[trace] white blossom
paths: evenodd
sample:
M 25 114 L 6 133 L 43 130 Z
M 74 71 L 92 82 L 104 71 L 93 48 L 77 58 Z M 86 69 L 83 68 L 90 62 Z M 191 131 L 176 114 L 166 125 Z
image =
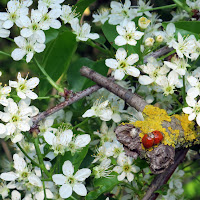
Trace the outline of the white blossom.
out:
M 122 46 L 128 44 L 134 46 L 137 44 L 137 40 L 141 39 L 141 38 L 144 34 L 143 32 L 137 31 L 135 26 L 135 22 L 123 20 L 125 21 L 121 24 L 123 25 L 118 25 L 116 28 L 119 35 L 115 39 L 115 44 L 119 46 Z
M 110 5 L 111 9 L 111 14 L 109 16 L 109 24 L 111 24 L 115 25 L 120 24 L 124 19 L 128 19 L 126 20 L 130 21 L 135 18 L 138 14 L 137 13 L 137 9 L 135 9 L 131 8 L 131 1 L 129 0 L 125 0 L 124 6 L 122 3 L 114 1 L 112 1 Z
M 82 116 L 83 118 L 88 117 L 97 116 L 95 117 L 100 117 L 100 119 L 104 121 L 108 121 L 111 120 L 112 114 L 113 114 L 112 110 L 108 107 L 109 101 L 107 100 L 101 103 L 99 102 L 101 101 L 97 100 L 96 101 L 91 108 L 92 109 L 87 110 Z
M 38 10 L 31 9 L 31 17 L 25 16 L 21 17 L 21 21 L 23 26 L 22 30 L 20 32 L 22 37 L 23 36 L 24 38 L 28 38 L 32 36 L 36 39 L 36 42 L 43 43 L 45 42 L 45 33 L 41 30 L 42 28 L 40 24 L 41 21 L 43 16 L 41 12 Z
M 131 55 L 127 57 L 127 53 L 124 48 L 119 48 L 116 53 L 116 59 L 106 59 L 105 63 L 106 65 L 107 66 L 114 70 L 113 72 L 114 76 L 114 78 L 118 80 L 122 80 L 124 78 L 125 74 L 130 75 L 136 77 L 138 77 L 140 74 L 140 70 L 133 66 L 131 66 L 139 60 L 139 58 L 138 54 L 131 54 Z
M 190 35 L 190 36 L 184 39 L 183 38 L 179 31 L 178 33 L 178 42 L 174 42 L 173 44 L 173 48 L 177 50 L 176 51 L 179 57 L 182 58 L 183 58 L 184 55 L 189 58 L 190 58 L 190 54 L 193 53 L 196 48 L 196 40 L 194 36 L 195 35 Z
M 29 131 L 32 124 L 32 121 L 30 117 L 32 117 L 38 114 L 39 110 L 34 106 L 29 106 L 30 104 L 30 99 L 23 99 L 25 100 L 20 100 L 20 101 L 17 105 L 14 101 L 10 101 L 7 107 L 4 108 L 4 112 L 0 112 L 0 117 L 2 121 L 8 123 L 6 124 L 7 132 L 8 132 L 7 135 L 10 135 L 14 133 L 18 129 L 21 131 Z
M 36 77 L 31 78 L 28 80 L 27 81 L 27 76 L 25 79 L 21 77 L 21 73 L 19 72 L 17 77 L 18 81 L 9 81 L 9 86 L 14 87 L 12 88 L 16 88 L 17 92 L 17 95 L 22 99 L 26 99 L 27 97 L 31 99 L 37 99 L 38 95 L 31 90 L 34 89 L 39 83 L 39 79 Z
M 91 27 L 88 23 L 84 23 L 81 27 L 79 24 L 79 22 L 78 18 L 74 18 L 71 22 L 71 26 L 73 31 L 76 36 L 77 41 L 88 41 L 86 40 L 90 39 L 94 40 L 99 38 L 99 35 L 96 33 L 90 33 L 91 29 Z
M 10 31 L 4 28 L 3 25 L 4 22 L 0 20 L 0 36 L 1 38 L 5 38 L 9 36 L 10 35 Z
M 146 65 L 139 66 L 143 71 L 144 72 L 150 76 L 145 75 L 141 75 L 139 78 L 139 83 L 143 85 L 148 85 L 154 82 L 158 84 L 159 84 L 169 71 L 169 68 L 164 65 L 165 66 L 161 66 L 161 63 L 156 61 L 156 59 L 152 57 L 149 57 L 147 61 L 148 61 Z
M 72 20 L 77 17 L 77 13 L 76 15 L 75 10 L 72 10 L 72 7 L 68 5 L 62 5 L 62 9 L 60 18 L 63 20 L 64 24 L 69 23 L 71 23 Z
M 59 129 L 54 133 L 48 131 L 44 133 L 44 138 L 47 143 L 53 147 L 51 147 L 53 150 L 55 155 L 62 154 L 64 154 L 69 143 L 71 142 L 73 134 L 72 130 L 66 130 L 68 129 L 63 130 L 62 128 L 60 129 Z
M 85 179 L 89 177 L 91 173 L 91 170 L 87 168 L 85 168 L 78 170 L 74 175 L 74 167 L 70 161 L 68 160 L 69 161 L 65 161 L 62 167 L 62 170 L 64 175 L 60 174 L 54 174 L 52 177 L 52 178 L 56 185 L 61 185 L 60 190 L 59 188 L 59 193 L 62 198 L 67 198 L 71 196 L 72 195 L 72 191 L 76 192 L 77 194 L 81 196 L 85 196 L 87 195 L 87 191 L 85 186 L 84 186 L 82 182 L 86 180 Z
M 175 56 L 173 56 L 171 60 L 171 62 L 167 61 L 164 61 L 164 64 L 168 67 L 172 69 L 180 75 L 182 76 L 186 74 L 187 70 L 187 68 L 191 67 L 190 66 L 187 61 L 188 60 L 186 60 L 183 58 L 181 59 Z
M 173 23 L 169 23 L 166 28 L 165 35 L 165 41 L 169 47 L 172 47 L 175 41 L 175 37 L 174 39 L 176 29 L 175 25 Z
M 192 88 L 188 89 L 187 94 L 189 97 L 194 98 L 195 98 L 200 95 L 200 84 L 199 80 L 195 77 L 194 76 L 191 76 L 187 77 L 187 80 L 191 86 L 191 87 Z
M 21 21 L 21 17 L 26 17 L 27 14 L 28 16 L 28 8 L 22 4 L 20 4 L 20 2 L 16 0 L 11 0 L 13 1 L 8 1 L 7 6 L 7 12 L 0 12 L 0 20 L 4 21 L 3 22 L 2 26 L 6 29 L 10 29 L 14 24 L 15 22 L 18 27 L 22 27 Z
M 14 40 L 17 45 L 20 48 L 17 48 L 12 52 L 11 57 L 15 60 L 17 61 L 20 60 L 26 55 L 26 61 L 27 63 L 30 62 L 33 57 L 35 52 L 39 53 L 43 52 L 45 48 L 45 44 L 39 43 L 37 42 L 37 38 L 34 36 L 29 37 L 31 38 L 25 38 L 21 36 L 17 36 L 19 37 L 15 37 Z
M 59 9 L 52 9 L 49 11 L 48 12 L 48 8 L 47 6 L 43 4 L 39 4 L 38 9 L 42 15 L 41 19 L 39 23 L 40 28 L 43 30 L 48 30 L 50 27 L 55 29 L 59 29 L 61 26 L 61 24 L 59 20 L 56 19 L 59 18 L 61 14 L 61 10 Z
M 102 8 L 98 10 L 96 14 L 95 12 L 92 16 L 94 18 L 93 22 L 96 23 L 101 22 L 99 23 L 103 24 L 108 20 L 109 14 L 109 9 L 105 8 Z
M 132 173 L 138 173 L 140 170 L 140 168 L 134 165 L 133 162 L 133 158 L 129 157 L 126 156 L 125 153 L 121 153 L 117 160 L 117 162 L 118 166 L 115 166 L 113 170 L 114 171 L 118 173 L 119 174 L 121 174 L 117 177 L 119 181 L 121 181 L 125 179 L 126 176 L 129 182 L 133 181 L 134 177 L 134 174 Z
M 10 91 L 11 93 L 11 87 L 9 86 L 3 86 L 5 87 L 0 86 L 0 104 L 2 104 L 4 106 L 8 106 L 9 99 L 8 101 L 7 96 L 8 98 Z
M 138 7 L 139 5 L 138 10 L 140 10 L 141 11 L 150 9 L 153 7 L 151 6 L 150 5 L 150 1 L 146 2 L 146 0 L 139 0 L 138 3 Z M 139 17 L 140 16 L 144 13 L 146 16 L 151 17 L 152 15 L 149 11 L 146 11 L 138 13 Z
M 188 107 L 184 107 L 183 110 L 183 112 L 189 115 L 188 120 L 193 121 L 196 117 L 196 121 L 199 126 L 200 126 L 200 100 L 197 102 L 196 100 L 189 96 L 187 96 L 186 99 L 186 101 L 188 105 Z

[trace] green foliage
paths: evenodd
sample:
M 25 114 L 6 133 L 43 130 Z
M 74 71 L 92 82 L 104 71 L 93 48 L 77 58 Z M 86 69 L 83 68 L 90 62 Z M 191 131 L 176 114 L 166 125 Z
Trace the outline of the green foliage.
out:
M 94 2 L 96 1 L 94 0 L 79 0 L 75 5 L 76 13 L 79 13 L 80 14 L 79 18 L 81 18 L 82 15 L 85 10 L 88 6 Z
M 40 63 L 45 70 L 52 79 L 56 82 L 61 76 L 65 74 L 67 70 L 73 55 L 77 47 L 76 37 L 75 36 L 70 30 L 66 29 L 65 30 L 65 31 L 58 33 L 60 34 L 56 37 L 57 33 L 53 31 L 49 31 L 48 33 L 47 41 L 49 41 L 48 47 L 47 48 L 43 54 L 42 54 L 44 58 Z M 39 96 L 44 96 L 48 93 L 51 88 L 51 86 L 46 80 L 42 79 L 39 86 L 40 87 L 40 91 Z
M 94 186 L 96 189 L 88 193 L 86 197 L 86 200 L 92 200 L 96 199 L 102 194 L 106 192 L 110 192 L 114 187 L 115 186 L 120 183 L 117 179 L 117 175 L 112 175 L 111 177 L 107 178 L 105 178 L 95 179 L 94 184 Z
M 193 35 L 198 39 L 200 38 L 200 21 L 181 21 L 179 22 L 175 22 L 174 24 L 176 27 L 176 31 L 177 33 L 180 32 L 182 36 L 186 36 Z M 163 24 L 162 22 L 163 27 L 165 27 L 166 29 L 166 27 L 169 23 L 164 22 Z
M 95 84 L 95 83 L 85 77 L 81 76 L 80 73 L 80 69 L 82 66 L 86 66 L 92 69 L 105 76 L 108 70 L 108 69 L 105 65 L 105 60 L 103 59 L 96 62 L 93 61 L 87 58 L 80 58 L 69 67 L 67 75 L 67 79 L 69 84 L 70 89 L 71 89 L 75 92 L 83 90 Z

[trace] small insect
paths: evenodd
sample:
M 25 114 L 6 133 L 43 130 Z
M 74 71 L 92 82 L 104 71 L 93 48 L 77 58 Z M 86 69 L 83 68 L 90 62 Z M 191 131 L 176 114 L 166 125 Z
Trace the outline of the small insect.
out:
M 161 132 L 156 130 L 152 132 L 154 136 L 154 145 L 158 144 L 163 140 L 163 136 Z
M 151 135 L 145 134 L 142 139 L 142 143 L 145 148 L 148 149 L 152 147 L 154 143 L 154 136 L 152 133 Z
M 143 146 L 147 149 L 151 148 L 153 145 L 157 145 L 158 144 L 163 140 L 163 136 L 161 132 L 156 130 L 148 134 L 145 134 L 142 139 L 142 142 Z

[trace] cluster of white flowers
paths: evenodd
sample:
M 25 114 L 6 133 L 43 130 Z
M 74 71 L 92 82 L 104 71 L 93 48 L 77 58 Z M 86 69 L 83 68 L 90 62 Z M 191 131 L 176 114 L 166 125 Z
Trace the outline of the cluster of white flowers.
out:
M 59 29 L 62 25 L 59 18 L 63 21 L 63 24 L 69 23 L 71 26 L 74 34 L 76 35 L 77 41 L 86 41 L 89 39 L 95 39 L 99 38 L 99 35 L 95 33 L 90 33 L 91 27 L 88 23 L 84 23 L 81 27 L 79 24 L 79 20 L 77 17 L 77 15 L 70 5 L 61 5 L 65 0 L 54 0 L 48 1 L 42 0 L 38 1 L 38 5 L 37 9 L 33 9 L 29 10 L 29 7 L 32 5 L 33 1 L 31 0 L 20 1 L 16 0 L 10 0 L 7 4 L 7 12 L 0 12 L 0 37 L 4 38 L 9 37 L 10 33 L 10 29 L 15 25 L 19 28 L 20 32 L 20 36 L 15 37 L 14 41 L 18 47 L 13 51 L 11 55 L 13 59 L 17 61 L 23 59 L 24 56 L 26 56 L 26 63 L 30 62 L 33 57 L 35 53 L 39 53 L 43 52 L 46 46 L 45 43 L 46 39 L 45 35 L 45 31 L 51 28 L 55 29 Z
M 17 80 L 18 78 L 18 82 L 14 81 L 9 81 L 9 86 L 6 86 L 2 87 L 1 85 L 1 91 L 0 102 L 4 107 L 4 112 L 0 111 L 0 120 L 5 123 L 0 123 L 1 128 L 0 137 L 1 138 L 10 138 L 14 144 L 15 143 L 18 142 L 22 140 L 23 136 L 22 132 L 24 132 L 29 131 L 32 124 L 32 122 L 31 118 L 39 113 L 39 110 L 34 106 L 30 106 L 31 102 L 31 99 L 37 99 L 37 95 L 31 90 L 34 88 L 38 85 L 39 81 L 40 80 L 36 77 L 32 78 L 28 80 L 21 77 L 21 73 L 18 73 Z M 17 95 L 22 99 L 17 103 L 11 98 L 7 98 L 11 92 L 11 87 L 15 88 L 17 92 Z

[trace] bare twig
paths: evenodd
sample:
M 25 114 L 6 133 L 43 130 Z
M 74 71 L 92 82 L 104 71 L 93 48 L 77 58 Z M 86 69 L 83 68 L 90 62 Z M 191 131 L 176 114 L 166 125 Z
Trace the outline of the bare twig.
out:
M 161 174 L 160 174 L 155 177 L 142 200 L 155 200 L 158 196 L 160 194 L 156 193 L 153 193 L 157 190 L 160 189 L 162 185 L 166 184 L 167 182 L 170 178 L 175 170 L 178 166 L 184 159 L 188 151 L 188 149 L 183 149 L 185 150 L 178 150 L 176 153 L 175 157 L 174 161 L 175 160 L 174 164 L 170 166 L 170 167 L 166 169 L 166 171 Z
M 81 91 L 79 92 L 74 94 L 73 97 L 72 97 L 61 103 L 52 108 L 49 109 L 41 113 L 34 117 L 33 118 L 33 123 L 32 127 L 33 129 L 37 127 L 38 122 L 44 119 L 54 113 L 77 101 L 85 97 L 86 96 L 91 94 L 101 88 L 100 86 L 96 85 L 95 85 L 91 87 L 86 89 L 87 90 Z M 167 47 L 164 47 L 152 53 L 146 56 L 145 55 L 144 62 L 145 64 L 147 61 L 147 57 L 152 56 L 156 58 L 165 54 L 171 51 L 171 49 Z M 126 99 L 129 98 L 130 94 L 130 92 L 126 93 Z M 140 97 L 136 98 L 137 99 Z M 135 103 L 137 103 L 136 101 Z
M 81 75 L 82 75 L 90 79 L 95 82 L 99 85 L 105 88 L 111 92 L 118 96 L 124 100 L 131 106 L 135 108 L 139 111 L 143 111 L 144 108 L 147 104 L 145 100 L 135 94 L 134 94 L 129 90 L 127 90 L 117 84 L 105 77 L 89 68 L 85 66 L 83 66 L 80 70 Z
M 33 123 L 32 127 L 33 129 L 37 127 L 38 122 L 42 120 L 56 112 L 77 101 L 85 97 L 86 96 L 91 94 L 101 88 L 101 87 L 97 85 L 93 85 L 95 86 L 92 86 L 82 91 L 78 92 L 74 94 L 73 95 L 73 96 L 61 103 L 39 114 L 32 119 Z

